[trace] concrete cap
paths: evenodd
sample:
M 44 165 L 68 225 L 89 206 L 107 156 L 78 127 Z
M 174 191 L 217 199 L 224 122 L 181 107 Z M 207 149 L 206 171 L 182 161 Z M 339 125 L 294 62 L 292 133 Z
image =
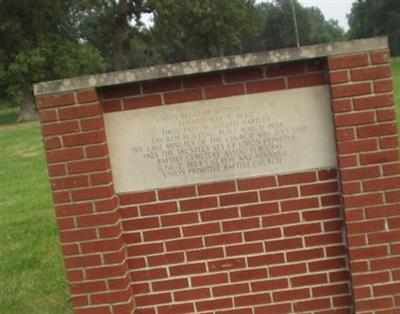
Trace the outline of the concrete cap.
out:
M 34 84 L 34 95 L 40 95 L 86 89 L 114 85 L 173 77 L 182 76 L 247 67 L 301 60 L 318 58 L 336 55 L 340 55 L 357 53 L 388 48 L 388 41 L 386 36 L 340 42 L 305 46 L 298 48 L 290 48 L 237 55 L 190 61 L 172 64 L 167 64 L 114 72 L 92 75 L 88 75 L 74 78 L 50 81 Z

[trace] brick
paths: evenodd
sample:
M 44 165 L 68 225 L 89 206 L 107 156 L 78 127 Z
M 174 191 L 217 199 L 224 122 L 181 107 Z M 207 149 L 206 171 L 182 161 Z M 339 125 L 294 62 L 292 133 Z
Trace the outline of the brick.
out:
M 158 217 L 153 217 L 149 218 L 137 218 L 123 221 L 123 225 L 125 230 L 137 230 L 155 228 L 159 227 L 159 221 Z
M 69 148 L 65 149 L 49 151 L 46 154 L 47 162 L 50 163 L 62 162 L 67 161 L 79 160 L 83 158 L 84 157 L 82 148 Z
M 75 216 L 78 215 L 87 214 L 92 212 L 92 207 L 93 207 L 91 203 L 78 203 L 76 204 L 71 204 L 59 205 L 55 206 L 55 209 L 57 217 Z
M 258 201 L 258 197 L 257 192 L 245 192 L 241 193 L 237 193 L 220 196 L 220 202 L 221 206 L 226 206 L 240 204 L 251 203 L 256 202 Z
M 301 299 L 306 299 L 310 297 L 310 293 L 309 289 L 303 288 L 299 289 L 293 289 L 285 291 L 281 291 L 273 292 L 273 300 L 276 302 L 289 301 Z
M 289 76 L 288 79 L 288 87 L 291 88 L 305 87 L 308 86 L 323 85 L 327 83 L 327 79 L 325 73 L 323 72 L 318 72 L 316 73 L 309 73 L 301 75 L 295 76 Z
M 367 82 L 363 83 L 356 83 L 340 85 L 336 85 L 332 86 L 331 90 L 332 96 L 333 98 L 346 97 L 364 95 L 369 94 L 372 92 L 371 83 Z
M 395 148 L 399 147 L 399 140 L 397 134 L 397 133 L 393 135 L 393 136 L 381 138 L 379 140 L 380 148 L 383 149 Z
M 294 277 L 291 277 L 290 280 L 292 287 L 310 286 L 315 285 L 321 285 L 327 283 L 327 275 L 325 274 L 312 274 L 310 275 L 306 275 Z
M 367 153 L 361 154 L 360 159 L 361 165 L 376 164 L 390 162 L 394 162 L 399 160 L 399 153 L 397 149 L 393 150 L 388 150 L 380 152 L 371 153 Z
M 329 74 L 329 80 L 331 84 L 345 83 L 349 81 L 349 75 L 348 70 L 339 70 L 337 71 L 330 71 Z
M 120 98 L 139 94 L 140 92 L 140 87 L 138 84 L 134 83 L 135 84 L 128 84 L 118 85 L 103 87 L 101 91 L 102 93 L 102 97 L 105 99 Z
M 247 219 L 242 219 L 226 221 L 222 222 L 222 227 L 224 232 L 227 232 L 241 230 L 252 229 L 259 228 L 260 224 L 259 223 L 259 219 L 257 218 L 245 218 Z
M 273 228 L 271 229 L 265 229 L 253 231 L 250 231 L 244 232 L 244 235 L 245 241 L 249 242 L 250 241 L 254 241 L 268 239 L 280 238 L 281 236 L 281 232 L 280 228 Z
M 375 259 L 370 261 L 370 266 L 372 271 L 383 270 L 384 270 L 392 268 L 398 268 L 400 264 L 400 257 L 398 256 L 389 257 L 391 256 L 383 258 L 377 259 Z
M 237 295 L 249 293 L 249 287 L 247 283 L 241 283 L 239 284 L 233 284 L 225 285 L 214 287 L 212 289 L 213 295 L 214 297 L 218 297 L 232 295 Z
M 357 287 L 358 286 L 368 285 L 386 282 L 390 281 L 390 276 L 388 271 L 381 271 L 383 272 L 368 273 L 358 274 L 354 274 L 352 275 L 352 279 L 353 285 Z
M 359 138 L 372 137 L 377 137 L 387 135 L 397 134 L 397 128 L 395 123 L 386 123 L 388 124 L 383 124 L 368 126 L 359 127 L 358 126 L 357 131 Z
M 279 240 L 267 240 L 265 244 L 267 253 L 268 252 L 279 251 L 283 251 L 293 249 L 298 249 L 303 247 L 303 246 L 301 238 L 285 238 L 287 239 Z
M 344 204 L 346 208 L 369 206 L 375 205 L 382 204 L 383 200 L 382 194 L 378 193 L 371 193 L 373 194 L 369 194 L 346 196 L 344 198 Z
M 105 186 L 105 187 L 83 188 L 84 189 L 73 190 L 71 193 L 72 199 L 75 201 L 90 200 L 102 198 L 107 198 L 111 197 L 114 193 L 112 186 Z
M 353 155 L 341 156 L 339 154 L 338 158 L 338 162 L 340 167 L 343 169 L 345 168 L 358 166 L 358 157 L 357 155 Z
M 294 226 L 290 226 L 284 227 L 284 235 L 287 237 L 301 235 L 319 233 L 321 232 L 321 228 L 320 223 L 309 223 L 305 224 L 298 224 Z
M 217 207 L 218 203 L 217 198 L 215 197 L 205 197 L 201 198 L 196 198 L 185 200 L 183 200 L 179 202 L 181 210 L 185 211 L 189 210 L 204 209 L 210 208 Z
M 220 208 L 212 210 L 202 211 L 200 214 L 202 221 L 213 221 L 218 220 L 216 221 L 239 217 L 238 209 L 236 207 L 233 207 L 229 208 Z
M 220 233 L 221 232 L 219 223 L 202 223 L 204 224 L 199 224 L 197 225 L 184 227 L 182 228 L 183 232 L 184 237 L 190 237 L 200 235 L 207 235 L 211 234 Z
M 243 206 L 240 209 L 241 216 L 243 217 L 260 216 L 273 214 L 278 212 L 279 208 L 278 203 L 257 203 L 259 204 L 255 204 Z
M 52 150 L 54 149 L 61 148 L 61 142 L 60 137 L 54 137 L 48 138 L 50 137 L 44 137 L 43 139 L 43 143 L 46 151 Z
M 112 313 L 109 306 L 94 306 L 96 307 L 82 308 L 78 308 L 74 311 L 76 311 L 76 314 L 110 314 Z
M 300 218 L 298 213 L 288 213 L 286 214 L 272 215 L 265 217 L 262 218 L 262 223 L 263 227 L 280 226 L 282 225 L 296 223 L 300 221 Z
M 97 144 L 105 141 L 105 134 L 104 130 L 100 130 L 98 131 L 91 131 L 77 134 L 65 135 L 63 137 L 63 144 L 67 147 L 84 145 L 93 144 Z
M 60 120 L 69 120 L 87 117 L 96 116 L 101 115 L 102 113 L 101 107 L 99 103 L 94 103 L 96 104 L 88 104 L 63 108 L 59 109 L 59 116 Z
M 53 190 L 59 190 L 76 188 L 81 187 L 85 187 L 89 185 L 89 181 L 87 176 L 84 176 L 80 175 L 78 176 L 71 176 L 60 178 L 52 179 L 51 181 L 51 185 Z
M 104 127 L 103 117 L 94 117 L 94 118 L 84 119 L 85 120 L 80 120 L 80 124 L 83 131 L 94 130 L 99 129 L 103 129 Z
M 157 203 L 142 205 L 138 208 L 142 216 L 157 215 L 167 214 L 170 213 L 177 212 L 178 207 L 176 202 L 164 202 L 160 203 Z
M 149 95 L 145 96 L 139 96 L 131 98 L 127 98 L 123 100 L 123 106 L 125 110 L 127 110 L 143 108 L 155 106 L 160 106 L 162 103 L 161 96 L 159 95 Z
M 381 231 L 385 230 L 385 225 L 384 220 L 364 220 L 366 221 L 348 223 L 347 226 L 347 230 L 348 234 L 366 233 L 367 232 Z
M 226 82 L 234 82 L 241 81 L 254 80 L 259 79 L 263 77 L 263 72 L 261 68 L 245 68 L 247 69 L 243 69 L 233 70 L 227 71 L 223 73 Z
M 170 290 L 172 286 L 173 287 L 176 289 L 180 289 L 188 287 L 188 279 L 186 278 L 181 278 L 177 279 L 171 279 L 160 281 L 156 281 L 152 282 L 153 291 L 161 291 Z
M 279 175 L 278 178 L 278 182 L 280 186 L 285 185 L 289 185 L 303 183 L 312 182 L 316 181 L 316 176 L 315 172 L 300 172 L 302 173 L 298 173 L 283 175 Z
M 158 293 L 156 294 L 152 293 L 154 294 L 149 294 L 139 295 L 135 297 L 135 301 L 138 307 L 148 306 L 153 305 L 157 305 L 171 302 L 171 294 L 169 293 Z
M 262 253 L 263 251 L 263 244 L 261 243 L 250 243 L 248 244 L 239 244 L 226 247 L 226 255 L 229 256 L 247 255 L 250 254 Z
M 86 150 L 86 156 L 89 158 L 99 157 L 103 157 L 108 156 L 108 148 L 106 143 L 102 143 L 102 144 L 91 145 L 91 146 L 86 147 L 85 152 Z
M 244 85 L 240 83 L 226 85 L 214 87 L 209 87 L 205 89 L 205 95 L 207 99 L 217 98 L 224 97 L 239 95 L 244 94 Z
M 265 190 L 260 192 L 260 195 L 261 201 L 268 201 L 282 199 L 287 199 L 291 198 L 298 197 L 298 192 L 296 187 L 288 187 L 286 188 L 280 188 Z
M 60 241 L 64 243 L 73 242 L 78 242 L 88 240 L 92 240 L 97 238 L 96 230 L 92 228 L 92 229 L 75 230 L 65 231 L 61 231 L 60 234 Z
M 205 237 L 205 241 L 206 245 L 207 246 L 224 245 L 242 242 L 242 234 L 240 233 L 236 233 L 224 234 L 226 233 L 218 235 Z
M 163 266 L 169 264 L 173 264 L 180 263 L 184 262 L 185 258 L 184 253 L 182 252 L 173 252 L 175 253 L 170 253 L 159 255 L 155 255 L 149 256 L 147 257 L 148 265 L 153 267 L 156 266 Z
M 281 314 L 292 313 L 291 304 L 289 303 L 283 303 L 281 304 L 274 304 L 265 306 L 257 307 L 255 308 L 254 313 L 255 314 L 263 314 L 268 313 Z
M 333 99 L 332 102 L 332 107 L 334 112 L 337 113 L 352 111 L 353 107 L 353 102 L 351 98 L 348 98 L 344 99 Z
M 73 284 L 70 286 L 71 294 L 80 294 L 98 292 L 107 290 L 106 286 L 105 281 L 95 281 L 91 282 L 84 282 Z
M 324 298 L 326 299 L 319 299 L 308 301 L 296 302 L 294 308 L 295 312 L 302 312 L 316 310 L 323 309 L 327 309 L 331 308 L 331 303 L 329 298 Z
M 198 237 L 199 238 L 192 238 L 178 239 L 166 242 L 166 248 L 168 252 L 175 251 L 186 250 L 200 248 L 203 246 L 202 238 Z
M 253 293 L 249 295 L 239 296 L 238 296 L 234 298 L 234 302 L 236 307 L 247 306 L 252 306 L 262 304 L 267 304 L 272 302 L 271 298 L 269 294 L 263 293 L 255 294 Z M 245 314 L 247 313 L 242 309 L 239 309 L 237 313 L 240 314 L 240 313 Z M 253 313 L 250 308 L 249 314 Z
M 328 182 L 324 183 L 319 183 L 307 185 L 304 185 L 300 187 L 301 195 L 304 196 L 316 195 L 333 193 L 338 191 L 338 186 L 337 182 Z
M 328 63 L 329 69 L 335 69 L 348 68 L 364 66 L 368 65 L 368 55 L 366 54 L 359 54 L 357 55 L 350 55 L 334 57 L 329 57 L 328 59 Z
M 335 123 L 337 127 L 343 127 L 357 125 L 367 124 L 375 122 L 375 113 L 370 111 L 370 112 L 349 113 L 338 115 L 335 116 Z
M 318 221 L 336 218 L 340 218 L 340 210 L 337 208 L 329 208 L 325 209 L 321 209 L 310 211 L 306 211 L 302 213 L 303 219 L 306 221 Z
M 188 197 L 195 196 L 196 192 L 196 191 L 194 186 L 185 186 L 187 187 L 170 188 L 168 189 L 158 190 L 158 196 L 159 200 L 165 200 L 183 198 Z
M 376 166 L 371 166 L 363 167 L 348 169 L 343 169 L 341 172 L 341 177 L 343 181 L 348 181 L 359 180 L 378 177 L 381 175 L 380 172 L 380 168 L 377 164 Z
M 148 231 L 143 232 L 143 237 L 144 241 L 156 241 L 170 239 L 176 238 L 180 238 L 181 237 L 181 233 L 179 228 L 162 228 L 160 229 Z
M 324 234 L 308 236 L 305 238 L 305 243 L 307 247 L 318 246 L 332 244 L 340 244 L 343 242 L 341 233 L 327 233 L 325 234 Z
M 70 197 L 70 193 L 67 191 L 55 191 L 57 192 L 53 192 L 52 196 L 53 200 L 54 203 L 57 204 L 70 202 L 71 198 Z
M 112 182 L 112 175 L 110 171 L 108 172 L 97 173 L 90 175 L 90 182 L 92 186 L 100 185 L 104 185 Z
M 368 243 L 372 245 L 375 244 L 384 244 L 388 243 L 399 242 L 400 240 L 400 232 L 397 230 L 393 231 L 388 231 L 380 232 L 368 235 Z M 379 247 L 376 251 L 374 249 L 373 254 L 379 254 L 379 249 L 382 251 L 380 252 L 384 251 L 384 249 Z M 385 251 L 386 253 L 386 248 L 385 246 Z
M 342 192 L 345 194 L 357 194 L 361 192 L 361 186 L 360 182 L 342 182 Z
M 337 284 L 312 288 L 313 294 L 316 297 L 328 296 L 344 294 L 348 294 L 349 290 L 348 284 L 347 283 Z
M 123 205 L 136 204 L 152 202 L 156 201 L 155 191 L 150 191 L 148 192 L 141 192 L 125 194 L 120 195 L 119 198 L 122 206 Z
M 391 75 L 391 70 L 389 65 L 383 65 L 381 66 L 369 67 L 365 68 L 353 69 L 351 71 L 351 77 L 352 81 L 372 80 L 377 79 L 390 77 Z
M 194 305 L 191 303 L 183 303 L 181 304 L 172 304 L 158 307 L 158 313 L 161 314 L 172 314 L 189 313 L 193 313 L 194 311 Z
M 217 299 L 204 301 L 196 302 L 196 307 L 197 311 L 208 311 L 212 310 L 230 308 L 233 306 L 233 302 L 231 298 L 225 298 L 221 299 Z
M 336 179 L 338 175 L 338 170 L 336 169 L 329 169 L 327 170 L 320 170 L 318 173 L 318 177 L 320 181 L 327 180 L 329 180 Z
M 236 189 L 235 182 L 233 181 L 225 181 L 223 182 L 222 182 L 202 184 L 198 186 L 198 191 L 199 195 L 217 194 L 224 193 L 234 192 Z
M 306 249 L 297 251 L 287 252 L 286 253 L 287 261 L 290 262 L 306 260 L 313 259 L 322 258 L 324 257 L 324 253 L 322 248 L 313 248 L 311 249 Z
M 65 122 L 47 123 L 42 125 L 42 133 L 44 136 L 57 135 L 72 133 L 75 133 L 79 131 L 79 125 L 77 121 L 67 121 L 69 122 Z
M 383 95 L 376 95 L 359 98 L 355 98 L 354 101 L 354 108 L 357 110 L 361 110 L 378 108 L 392 106 L 394 101 L 393 99 L 393 95 L 391 94 L 387 95 L 385 94 Z
M 210 249 L 204 249 L 200 250 L 188 251 L 186 252 L 187 260 L 189 261 L 208 260 L 212 259 L 223 258 L 224 257 L 224 253 L 222 248 L 212 248 Z
M 37 103 L 37 107 L 40 109 L 45 108 L 57 107 L 69 105 L 74 104 L 75 102 L 74 94 L 72 93 L 66 93 L 62 94 L 57 94 L 38 96 L 36 98 Z
M 284 276 L 285 277 L 291 275 L 306 273 L 307 271 L 307 267 L 306 263 L 301 263 L 297 264 L 293 264 L 280 266 L 270 266 L 269 271 L 270 277 L 280 277 Z
M 237 181 L 239 190 L 248 190 L 272 187 L 276 186 L 276 181 L 275 177 L 269 176 L 267 177 L 262 177 L 246 179 L 241 179 Z
M 236 282 L 243 281 L 247 282 L 268 277 L 267 269 L 263 268 L 260 268 L 256 269 L 252 269 L 233 271 L 230 274 L 231 283 L 232 282 Z
M 107 113 L 121 111 L 122 109 L 122 100 L 118 99 L 114 100 L 111 100 L 103 101 L 102 105 L 104 113 Z
M 249 267 L 254 267 L 266 265 L 280 264 L 285 262 L 285 258 L 283 253 L 278 253 L 276 254 L 266 254 L 255 256 L 251 256 L 247 257 L 247 263 Z
M 182 88 L 182 80 L 178 78 L 170 78 L 166 79 L 162 79 L 143 83 L 143 93 L 147 94 L 150 93 L 164 92 L 167 91 L 178 90 Z
M 277 90 L 281 90 L 286 88 L 285 80 L 282 78 L 278 78 L 280 79 L 270 79 L 260 80 L 252 82 L 246 82 L 246 87 L 247 93 L 255 93 L 271 91 Z
M 220 284 L 227 283 L 228 281 L 228 275 L 225 273 L 219 273 L 215 274 L 210 274 L 199 276 L 195 276 L 191 277 L 191 283 L 193 287 L 202 286 L 207 286 Z
M 215 261 L 208 262 L 208 267 L 209 271 L 217 271 L 217 272 L 221 271 L 225 271 L 235 269 L 240 269 L 245 267 L 245 259 L 243 258 L 226 258 L 228 259 L 223 259 Z
M 369 310 L 380 309 L 389 308 L 393 306 L 393 302 L 391 297 L 389 298 L 378 299 L 366 300 L 355 301 L 355 307 L 356 311 L 365 311 Z
M 282 201 L 281 203 L 281 207 L 282 211 L 296 211 L 300 210 L 307 209 L 315 208 L 319 206 L 319 201 L 317 197 L 313 197 L 315 198 L 298 198 L 298 199 Z
M 396 176 L 398 177 L 385 178 L 381 179 L 377 179 L 365 181 L 363 183 L 364 191 L 368 192 L 370 191 L 374 191 L 385 190 L 394 189 L 400 187 L 400 176 Z
M 181 225 L 186 224 L 197 223 L 199 218 L 198 217 L 197 213 L 187 213 L 185 214 L 180 214 L 164 216 L 161 217 L 161 222 L 162 226 L 168 226 Z
M 171 266 L 169 267 L 170 271 L 171 276 L 180 276 L 190 274 L 195 274 L 202 273 L 206 272 L 206 267 L 205 263 L 194 263 L 192 264 L 187 264 L 175 266 Z
M 390 52 L 387 50 L 383 51 L 379 51 L 371 52 L 370 55 L 371 60 L 372 64 L 377 64 L 388 63 L 390 60 Z
M 337 148 L 339 154 L 346 154 L 363 152 L 368 151 L 372 151 L 377 150 L 378 146 L 378 144 L 377 139 L 362 139 L 364 140 L 357 139 L 357 140 L 338 143 Z M 370 126 L 369 126 L 365 128 L 370 128 Z M 360 128 L 357 129 L 360 130 Z
M 304 62 L 290 62 L 292 63 L 287 63 L 277 64 L 269 66 L 266 70 L 266 75 L 269 77 L 283 76 L 290 75 L 300 74 L 305 72 L 305 66 Z
M 77 93 L 78 104 L 79 103 L 83 104 L 81 103 L 93 102 L 99 100 L 99 98 L 96 89 L 90 89 L 86 90 L 82 90 Z
M 308 263 L 308 267 L 310 272 L 314 272 L 328 270 L 345 268 L 346 264 L 346 262 L 344 258 L 336 258 L 334 259 L 327 259 L 319 261 L 310 262 Z
M 379 93 L 392 92 L 393 90 L 393 84 L 392 79 L 385 79 L 381 80 L 378 80 L 374 81 L 374 91 L 375 93 Z
M 165 268 L 152 268 L 154 269 L 146 270 L 141 270 L 131 271 L 130 274 L 131 280 L 132 282 L 145 281 L 150 281 L 158 279 L 163 279 L 167 278 L 167 273 Z
M 387 255 L 388 251 L 386 246 L 372 246 L 374 247 L 362 248 L 349 248 L 349 256 L 352 261 L 359 260 L 371 259 L 379 257 L 383 257 Z
M 58 120 L 57 111 L 54 109 L 50 109 L 48 110 L 40 110 L 38 111 L 39 117 L 39 119 L 41 123 L 48 122 L 52 122 Z
M 222 77 L 220 73 L 208 73 L 206 74 L 202 74 L 193 76 L 185 77 L 183 79 L 183 84 L 184 88 L 189 88 L 202 87 L 216 85 L 222 85 Z
M 396 202 L 400 201 L 400 190 L 395 190 L 397 191 L 389 191 L 385 193 L 385 196 L 386 202 Z

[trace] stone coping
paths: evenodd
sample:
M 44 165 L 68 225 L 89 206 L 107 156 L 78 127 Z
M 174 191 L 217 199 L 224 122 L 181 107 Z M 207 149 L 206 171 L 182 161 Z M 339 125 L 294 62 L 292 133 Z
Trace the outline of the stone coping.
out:
M 270 51 L 266 51 L 229 56 L 189 61 L 180 63 L 160 65 L 121 71 L 93 75 L 89 75 L 73 78 L 38 83 L 34 85 L 34 95 L 40 95 L 86 89 L 135 82 L 205 73 L 218 71 L 285 62 L 325 57 L 334 55 L 349 54 L 373 50 L 388 49 L 388 41 L 386 36 L 382 37 L 378 37 L 331 43 L 306 46 L 298 48 L 288 48 Z

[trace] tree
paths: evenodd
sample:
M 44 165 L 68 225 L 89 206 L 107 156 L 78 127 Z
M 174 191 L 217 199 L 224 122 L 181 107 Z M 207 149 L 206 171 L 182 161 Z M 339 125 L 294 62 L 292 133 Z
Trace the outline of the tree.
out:
M 259 49 L 265 49 L 270 50 L 296 46 L 295 30 L 293 20 L 293 6 L 295 6 L 300 42 L 301 45 L 306 45 L 336 41 L 344 39 L 344 31 L 339 27 L 337 22 L 333 20 L 326 21 L 321 11 L 317 7 L 305 8 L 296 0 L 275 0 L 274 2 L 268 3 L 260 3 L 257 7 L 262 23 L 262 27 L 263 31 Z
M 395 55 L 400 55 L 400 30 L 399 26 L 400 16 L 400 1 L 396 0 L 387 0 L 383 1 L 369 0 L 358 0 L 357 2 L 353 3 L 351 11 L 348 17 L 350 27 L 349 34 L 349 38 L 362 38 L 376 36 L 387 35 L 388 37 L 392 52 Z
M 163 1 L 155 1 L 154 22 L 154 27 L 153 31 L 161 53 L 167 62 L 171 62 L 215 56 L 221 56 L 234 53 L 241 52 L 243 48 L 242 41 L 245 36 L 255 38 L 257 31 L 255 6 L 254 1 L 246 0 L 167 0 Z
M 36 113 L 33 106 L 32 83 L 45 80 L 49 80 L 97 72 L 103 68 L 102 58 L 96 50 L 79 40 L 77 29 L 78 23 L 76 19 L 80 14 L 80 7 L 84 1 L 72 0 L 32 0 L 18 1 L 0 0 L 0 86 L 5 89 L 8 95 L 20 100 L 20 109 L 19 122 L 35 119 Z

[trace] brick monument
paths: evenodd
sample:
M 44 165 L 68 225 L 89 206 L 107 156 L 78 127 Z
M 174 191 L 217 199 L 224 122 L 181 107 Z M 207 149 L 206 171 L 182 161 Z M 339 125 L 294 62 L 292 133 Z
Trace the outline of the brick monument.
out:
M 141 314 L 192 313 L 244 314 L 279 313 L 350 313 L 367 314 L 400 313 L 400 165 L 389 52 L 386 38 L 374 38 L 186 62 L 36 84 L 35 90 L 61 242 L 74 311 L 78 314 L 129 313 Z

